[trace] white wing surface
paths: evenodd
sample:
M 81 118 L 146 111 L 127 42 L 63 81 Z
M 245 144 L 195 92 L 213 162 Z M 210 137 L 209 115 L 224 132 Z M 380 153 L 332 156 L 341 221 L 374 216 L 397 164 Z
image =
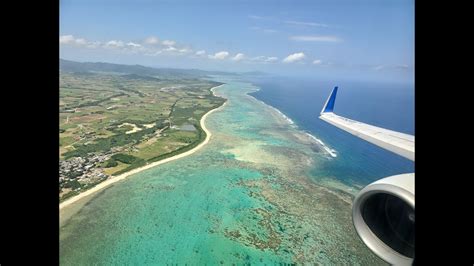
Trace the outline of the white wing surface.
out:
M 319 118 L 333 125 L 358 137 L 385 149 L 395 153 L 408 159 L 414 161 L 414 136 L 378 127 L 350 119 L 334 114 L 333 111 L 338 87 L 335 87 L 326 102 L 320 114 Z

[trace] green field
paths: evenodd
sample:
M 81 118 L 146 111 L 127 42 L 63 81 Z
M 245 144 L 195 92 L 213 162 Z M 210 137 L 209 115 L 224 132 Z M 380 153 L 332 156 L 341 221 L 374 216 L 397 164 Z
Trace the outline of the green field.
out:
M 210 89 L 221 84 L 196 77 L 173 75 L 168 78 L 164 75 L 156 76 L 93 71 L 87 72 L 60 71 L 60 194 L 62 200 L 75 194 L 92 183 L 97 183 L 97 177 L 101 172 L 107 176 L 119 174 L 154 161 L 169 157 L 197 146 L 205 137 L 204 131 L 200 128 L 199 121 L 206 112 L 223 104 L 225 99 L 211 95 Z M 136 160 L 132 161 L 120 161 L 117 166 L 106 168 L 103 161 L 118 154 L 132 155 Z M 77 178 L 80 186 L 77 190 L 61 194 L 63 185 Z M 71 172 L 82 171 L 83 176 L 69 178 Z M 77 158 L 86 159 L 79 162 Z

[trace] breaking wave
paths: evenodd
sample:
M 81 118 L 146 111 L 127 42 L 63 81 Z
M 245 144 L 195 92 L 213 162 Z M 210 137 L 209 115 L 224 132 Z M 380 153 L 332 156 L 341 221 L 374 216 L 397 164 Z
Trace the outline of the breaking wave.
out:
M 333 157 L 337 157 L 336 150 L 330 148 L 323 142 L 322 141 L 311 134 L 307 132 L 304 133 L 312 139 L 319 143 L 323 148 L 326 151 Z
M 292 127 L 296 127 L 296 126 L 293 120 L 288 117 L 279 110 L 276 108 L 256 98 L 252 96 L 254 99 L 261 103 L 270 108 L 276 112 L 284 118 Z
M 337 157 L 336 150 L 330 148 L 323 142 L 322 141 L 311 134 L 307 132 L 305 132 L 306 135 L 316 142 L 320 144 L 325 151 L 332 157 L 334 158 Z M 249 95 L 259 102 L 260 102 L 266 106 L 267 106 L 275 111 L 283 117 L 292 127 L 297 128 L 293 120 L 288 117 L 279 110 L 276 108 L 254 97 L 250 95 Z

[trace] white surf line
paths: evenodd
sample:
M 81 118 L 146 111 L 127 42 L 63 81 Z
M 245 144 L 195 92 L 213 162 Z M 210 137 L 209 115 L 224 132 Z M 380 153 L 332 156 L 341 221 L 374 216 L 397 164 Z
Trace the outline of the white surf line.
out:
M 109 179 L 96 185 L 96 186 L 68 199 L 63 202 L 59 205 L 60 210 L 77 201 L 85 197 L 101 190 L 110 185 L 119 181 L 123 180 L 131 175 L 135 174 L 150 168 L 172 161 L 188 156 L 194 153 L 200 149 L 209 142 L 212 135 L 210 131 L 206 128 L 205 123 L 206 118 L 212 113 L 222 108 L 226 105 L 227 101 L 224 104 L 207 112 L 200 120 L 200 125 L 206 133 L 206 137 L 204 141 L 197 146 L 190 150 L 168 158 L 155 162 L 146 165 L 142 167 L 137 168 L 130 171 Z M 223 85 L 224 84 L 211 88 L 212 93 L 214 94 L 213 90 Z
M 245 94 L 257 101 L 270 108 L 280 114 L 292 127 L 297 128 L 297 125 L 291 119 L 276 108 L 262 101 L 251 95 L 247 94 Z M 304 131 L 307 136 L 308 136 L 315 141 L 319 143 L 328 154 L 334 158 L 337 157 L 336 150 L 334 149 L 329 148 L 326 144 L 316 137 L 309 133 Z M 257 87 L 255 91 L 259 91 L 261 89 Z
M 317 142 L 320 143 L 324 150 L 325 149 L 333 158 L 337 157 L 336 150 L 330 148 L 323 142 L 322 141 L 311 134 L 307 132 L 305 132 L 305 134 Z

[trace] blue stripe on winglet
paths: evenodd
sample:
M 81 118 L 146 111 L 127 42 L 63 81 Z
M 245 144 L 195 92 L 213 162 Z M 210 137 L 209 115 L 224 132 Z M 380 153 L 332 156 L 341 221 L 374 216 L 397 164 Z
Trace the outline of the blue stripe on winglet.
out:
M 330 94 L 329 99 L 324 109 L 323 113 L 326 112 L 333 112 L 336 96 L 338 88 L 338 86 L 336 86 L 331 93 L 331 96 Z

